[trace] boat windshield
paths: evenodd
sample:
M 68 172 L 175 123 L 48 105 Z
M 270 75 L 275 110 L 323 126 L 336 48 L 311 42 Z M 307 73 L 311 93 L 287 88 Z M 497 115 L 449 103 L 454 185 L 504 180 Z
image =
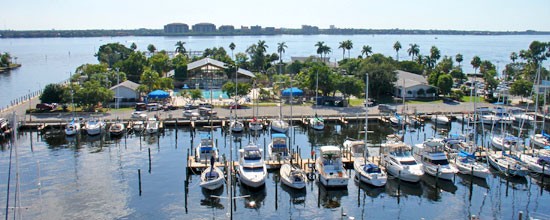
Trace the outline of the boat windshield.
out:
M 416 161 L 412 160 L 410 161 L 401 161 L 401 164 L 404 165 L 416 165 L 417 164 Z
M 440 160 L 434 160 L 430 161 L 434 164 L 439 165 L 446 165 L 450 164 L 448 162 L 448 160 L 444 159 Z
M 243 167 L 243 170 L 246 172 L 263 172 L 263 167 Z
M 249 150 L 244 152 L 244 159 L 247 160 L 257 160 L 261 159 L 261 154 L 259 150 Z
M 398 150 L 400 151 L 394 151 L 390 153 L 392 155 L 398 157 L 407 157 L 412 156 L 410 151 L 406 150 L 407 151 Z

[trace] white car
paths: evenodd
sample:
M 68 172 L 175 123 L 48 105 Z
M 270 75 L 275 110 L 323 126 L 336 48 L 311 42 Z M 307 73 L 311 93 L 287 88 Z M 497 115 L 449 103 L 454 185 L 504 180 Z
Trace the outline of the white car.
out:
M 201 117 L 200 116 L 199 112 L 191 110 L 184 110 L 183 112 L 183 116 L 187 118 L 197 117 Z
M 141 119 L 145 119 L 147 118 L 147 114 L 144 113 L 139 111 L 136 111 L 132 113 L 131 118 Z

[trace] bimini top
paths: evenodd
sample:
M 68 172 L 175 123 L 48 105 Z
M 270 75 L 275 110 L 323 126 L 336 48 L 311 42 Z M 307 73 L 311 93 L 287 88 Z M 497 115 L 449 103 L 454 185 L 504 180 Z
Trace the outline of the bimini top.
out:
M 363 168 L 365 172 L 370 173 L 381 173 L 381 171 L 379 167 L 374 164 L 368 164 L 363 167 Z
M 288 137 L 284 134 L 280 133 L 274 133 L 273 135 L 272 133 L 272 138 L 286 138 Z
M 341 153 L 340 148 L 336 146 L 324 146 L 320 147 L 321 154 L 325 154 L 340 155 Z

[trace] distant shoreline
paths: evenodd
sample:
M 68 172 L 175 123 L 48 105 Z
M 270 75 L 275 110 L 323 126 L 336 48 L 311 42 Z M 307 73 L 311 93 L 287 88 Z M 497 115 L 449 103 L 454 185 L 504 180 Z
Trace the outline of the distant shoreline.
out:
M 282 29 L 253 31 L 236 29 L 236 30 L 229 32 L 218 31 L 214 32 L 188 32 L 175 34 L 173 33 L 166 33 L 161 29 L 145 29 L 123 30 L 29 30 L 0 30 L 0 38 L 66 38 L 89 37 L 112 37 L 135 36 L 160 36 L 175 37 L 198 36 L 259 36 L 266 35 L 270 36 L 277 35 L 473 35 L 488 36 L 511 35 L 550 35 L 550 31 L 536 31 L 532 30 L 522 31 L 474 31 L 452 30 L 416 30 L 394 29 L 320 29 L 314 32 L 309 31 L 305 31 L 301 29 Z

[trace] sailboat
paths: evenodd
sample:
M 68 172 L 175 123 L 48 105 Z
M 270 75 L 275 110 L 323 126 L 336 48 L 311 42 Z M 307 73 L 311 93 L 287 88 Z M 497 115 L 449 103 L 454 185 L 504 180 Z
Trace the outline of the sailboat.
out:
M 256 93 L 256 97 L 253 97 L 253 105 L 255 104 L 253 111 L 253 118 L 249 121 L 248 126 L 249 124 L 249 129 L 253 131 L 259 131 L 263 129 L 263 121 L 257 118 L 256 117 L 258 110 L 257 101 L 254 101 L 258 98 L 257 95 L 257 91 L 255 91 Z M 256 85 L 254 82 L 254 86 Z
M 280 171 L 281 182 L 286 185 L 292 188 L 297 189 L 304 189 L 306 185 L 307 178 L 305 172 L 301 169 L 300 168 L 295 166 L 290 163 L 286 163 L 281 166 Z
M 279 118 L 272 121 L 271 122 L 271 128 L 272 132 L 285 133 L 287 132 L 289 128 L 289 124 L 285 121 L 283 120 L 282 113 L 282 99 L 281 102 L 279 104 Z
M 224 175 L 221 169 L 216 166 L 215 165 L 215 160 L 213 156 L 212 156 L 210 160 L 210 164 L 201 174 L 200 183 L 200 187 L 210 190 L 214 190 L 219 188 L 223 186 L 223 184 L 225 181 Z
M 240 121 L 238 119 L 237 112 L 237 108 L 235 108 L 235 118 L 231 119 L 230 122 L 230 128 L 233 133 L 241 133 L 244 129 L 244 124 Z M 238 82 L 237 75 L 237 71 L 236 69 L 235 76 L 235 101 L 234 99 L 235 106 L 238 106 L 239 104 L 237 99 L 236 99 L 238 92 L 237 94 Z
M 367 136 L 368 132 L 368 107 L 366 107 L 365 118 L 365 138 L 364 142 L 363 155 L 359 157 L 355 157 L 353 163 L 356 176 L 359 180 L 368 184 L 378 187 L 384 186 L 387 181 L 387 176 L 385 172 L 372 162 L 367 160 L 367 154 L 368 150 L 366 146 L 368 142 Z M 368 75 L 366 75 L 366 96 L 365 100 L 369 99 L 368 98 Z
M 318 73 L 317 71 L 316 78 L 316 87 L 315 110 L 315 116 L 309 119 L 309 124 L 311 127 L 312 128 L 316 130 L 323 130 L 325 126 L 324 119 L 320 116 L 317 113 L 318 95 Z

